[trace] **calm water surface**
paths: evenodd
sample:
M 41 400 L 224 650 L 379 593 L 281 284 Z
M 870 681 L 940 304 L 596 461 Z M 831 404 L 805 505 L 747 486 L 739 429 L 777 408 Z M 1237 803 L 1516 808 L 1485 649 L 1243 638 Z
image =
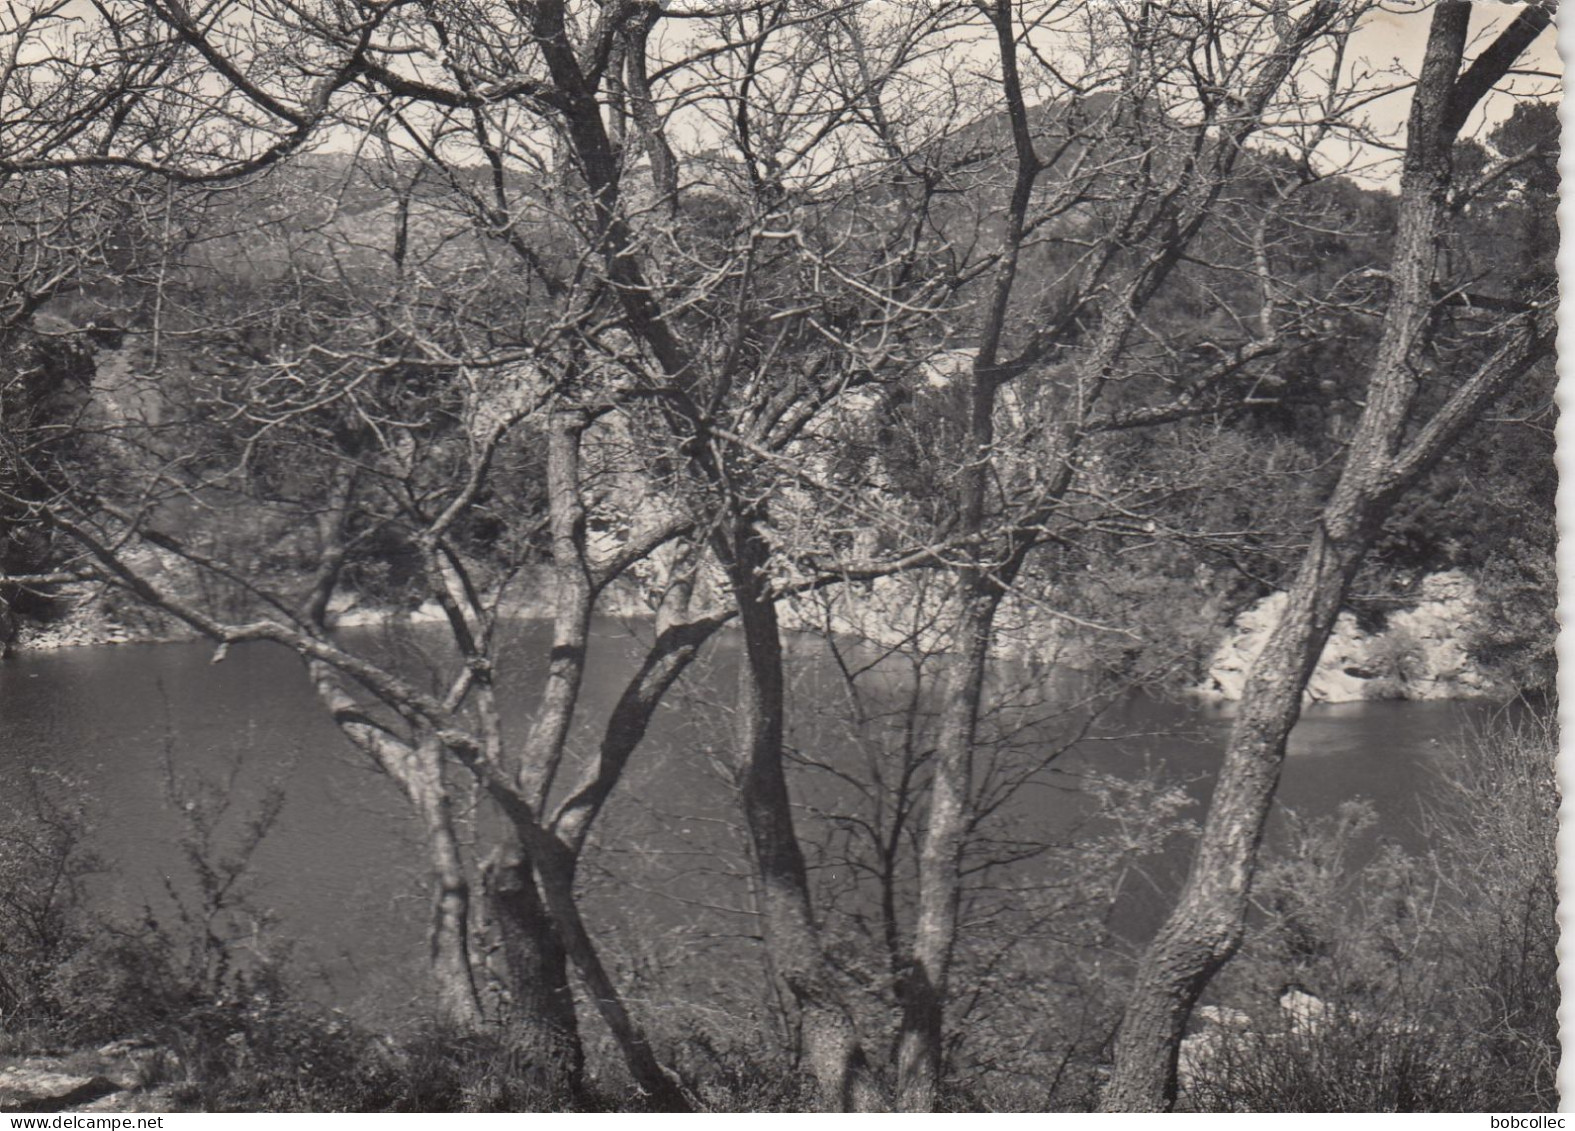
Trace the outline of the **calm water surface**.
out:
M 167 883 L 182 891 L 190 880 L 177 843 L 187 826 L 168 787 L 169 776 L 220 786 L 231 798 L 230 820 L 245 820 L 272 784 L 285 790 L 283 816 L 256 856 L 252 901 L 277 916 L 279 937 L 293 940 L 297 968 L 311 971 L 316 994 L 354 1011 L 387 1014 L 419 1003 L 426 909 L 420 851 L 399 795 L 342 738 L 320 710 L 294 654 L 270 644 L 241 646 L 215 665 L 208 644 L 184 643 L 89 648 L 25 654 L 0 664 L 0 789 L 13 790 L 30 768 L 46 767 L 79 782 L 91 800 L 95 846 L 113 869 L 98 881 L 94 896 L 115 912 L 169 914 Z M 659 924 L 680 949 L 688 925 L 745 901 L 736 863 L 740 837 L 718 753 L 737 659 L 734 642 L 722 641 L 708 665 L 659 717 L 602 821 L 603 863 L 584 874 L 594 917 Z M 1369 798 L 1383 815 L 1382 834 L 1421 849 L 1419 801 L 1448 765 L 1452 746 L 1485 709 L 1449 703 L 1368 703 L 1311 707 L 1293 735 L 1279 802 L 1306 815 L 1328 814 L 1347 799 Z M 1229 718 L 1228 709 L 1131 697 L 1104 716 L 1100 731 L 1108 738 L 1069 754 L 1062 787 L 1027 791 L 1017 802 L 1016 820 L 1050 830 L 1072 810 L 1078 773 L 1091 768 L 1131 777 L 1162 767 L 1205 800 Z M 599 626 L 584 717 L 603 717 L 632 668 L 638 630 L 607 621 Z M 539 677 L 540 627 L 523 627 L 503 691 L 511 730 L 524 726 Z M 832 762 L 854 757 L 804 706 L 794 735 Z M 1148 889 L 1129 898 L 1117 921 L 1133 937 L 1151 929 L 1165 902 Z M 801 698 L 831 693 L 823 662 L 800 654 Z M 1152 872 L 1161 888 L 1173 885 L 1186 862 L 1175 852 Z M 800 781 L 801 796 L 825 802 L 828 778 Z

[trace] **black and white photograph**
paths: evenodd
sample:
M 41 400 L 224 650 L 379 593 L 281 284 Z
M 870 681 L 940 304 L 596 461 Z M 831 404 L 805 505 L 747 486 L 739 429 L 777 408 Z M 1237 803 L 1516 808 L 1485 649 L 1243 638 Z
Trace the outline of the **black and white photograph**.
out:
M 159 1128 L 182 1113 L 1514 1113 L 1525 1128 L 1559 1109 L 1557 342 L 1562 71 L 1554 0 L 0 0 L 0 1112 L 20 1126 Z

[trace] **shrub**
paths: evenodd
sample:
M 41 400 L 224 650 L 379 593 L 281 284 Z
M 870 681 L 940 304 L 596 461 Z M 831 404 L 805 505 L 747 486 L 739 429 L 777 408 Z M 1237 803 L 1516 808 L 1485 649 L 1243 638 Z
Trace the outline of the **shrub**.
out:
M 1453 772 L 1429 805 L 1428 822 L 1449 910 L 1442 927 L 1451 944 L 1451 996 L 1469 1020 L 1478 1048 L 1502 1074 L 1505 1095 L 1496 1110 L 1528 1109 L 1553 1110 L 1558 1100 L 1554 1078 L 1559 1055 L 1558 1022 L 1557 826 L 1560 797 L 1554 768 L 1559 738 L 1552 704 L 1543 711 L 1527 713 L 1469 735 Z
M 65 777 L 33 771 L 14 794 L 17 799 L 0 806 L 0 1027 L 10 1042 L 51 1039 L 72 1008 L 71 995 L 64 992 L 59 972 L 87 945 L 94 932 L 82 911 L 84 881 L 102 866 L 86 845 L 89 828 L 78 785 Z
M 1555 839 L 1558 796 L 1553 774 L 1556 740 L 1551 717 L 1530 717 L 1471 735 L 1454 770 L 1429 805 L 1430 851 L 1420 858 L 1383 841 L 1364 863 L 1364 836 L 1382 824 L 1370 805 L 1355 802 L 1318 821 L 1290 820 L 1291 835 L 1254 887 L 1258 917 L 1240 955 L 1219 984 L 1222 1001 L 1241 1011 L 1234 1026 L 1206 1025 L 1189 1039 L 1184 1103 L 1197 1109 L 1227 1111 L 1469 1111 L 1552 1110 L 1556 1105 L 1557 1032 Z

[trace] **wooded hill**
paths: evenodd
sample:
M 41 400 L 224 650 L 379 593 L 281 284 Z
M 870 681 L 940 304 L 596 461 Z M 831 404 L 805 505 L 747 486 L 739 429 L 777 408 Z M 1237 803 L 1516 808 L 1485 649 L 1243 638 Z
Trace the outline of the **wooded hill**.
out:
M 1332 177 L 1284 192 L 1303 175 L 1290 159 L 1263 152 L 1223 195 L 1194 252 L 1152 302 L 1140 364 L 1157 383 L 1126 382 L 1107 395 L 1109 432 L 1088 464 L 1117 468 L 1122 515 L 1081 517 L 1077 536 L 1042 550 L 1053 601 L 1087 619 L 1125 626 L 1165 655 L 1155 674 L 1171 687 L 1194 683 L 1237 612 L 1282 584 L 1299 535 L 1330 482 L 1359 410 L 1361 361 L 1374 347 L 1393 225 L 1393 194 Z M 141 447 L 93 439 L 153 423 L 155 444 L 198 453 L 213 444 L 204 402 L 237 374 L 283 352 L 393 334 L 387 303 L 443 304 L 451 333 L 495 339 L 544 319 L 529 276 L 513 271 L 475 230 L 463 194 L 480 192 L 487 170 L 304 155 L 215 195 L 182 202 L 153 268 L 133 218 L 102 234 L 106 259 L 122 256 L 124 272 L 49 296 L 19 333 L 5 392 L 10 429 L 65 460 L 95 450 L 93 473 L 115 480 Z M 1434 573 L 1459 569 L 1479 582 L 1482 609 L 1463 639 L 1499 685 L 1541 690 L 1551 685 L 1552 526 L 1551 364 L 1538 369 L 1394 511 L 1349 602 L 1363 628 L 1376 629 Z M 859 514 L 825 512 L 825 498 L 800 492 L 802 513 L 784 523 L 777 552 L 814 558 L 817 535 L 791 528 L 835 522 L 856 530 L 862 556 L 902 546 L 915 521 L 947 529 L 936 469 L 958 459 L 963 391 L 946 376 L 967 362 L 966 328 L 937 326 L 905 347 L 909 354 L 795 443 L 839 494 L 859 498 Z M 1446 254 L 1464 283 L 1440 315 L 1437 366 L 1469 364 L 1473 322 L 1523 303 L 1552 277 L 1554 172 L 1548 156 L 1522 165 L 1468 207 Z M 966 275 L 956 250 L 998 239 L 1007 122 L 997 114 L 928 146 L 905 177 L 937 184 L 914 228 L 927 252 L 915 273 Z M 1058 303 L 1057 250 L 1106 224 L 1126 172 L 1118 169 L 1043 232 L 1023 261 L 1024 323 Z M 1254 240 L 1273 251 L 1276 315 L 1285 319 L 1271 373 L 1246 365 L 1227 379 L 1189 387 L 1188 372 L 1228 355 L 1238 323 L 1264 318 L 1263 282 L 1254 276 Z M 415 608 L 428 599 L 409 537 L 390 524 L 377 528 L 353 604 L 391 610 Z M 737 170 L 711 160 L 688 198 L 693 257 L 721 261 L 739 233 Z M 268 548 L 254 567 L 298 586 L 310 575 L 312 548 L 295 546 L 264 500 L 231 499 L 230 536 Z M 526 427 L 512 483 L 488 485 L 510 499 L 511 518 L 479 520 L 478 542 L 539 519 L 545 505 L 539 435 Z M 1548 143 L 1557 127 L 1552 106 L 1527 103 L 1461 160 L 1471 168 Z M 628 430 L 608 421 L 611 488 L 600 532 L 614 542 L 651 491 L 638 461 L 613 471 Z M 1055 415 L 1058 394 L 1053 364 L 1040 385 L 1010 400 L 999 426 L 1030 468 L 1040 422 Z M 1112 111 L 1109 99 L 1035 117 L 1036 137 L 1059 154 L 1046 171 L 1079 160 L 1081 137 Z M 1086 664 L 1100 662 L 1096 636 L 1072 644 L 1029 604 L 1019 612 L 1017 655 L 1037 649 Z M 4 567 L 11 576 L 70 570 L 34 525 L 8 526 Z M 76 604 L 48 586 L 11 587 L 12 632 L 67 616 Z M 882 234 L 839 193 L 817 215 L 821 239 L 858 244 Z M 439 375 L 408 359 L 382 379 L 435 420 L 461 411 L 419 393 Z M 514 175 L 510 190 L 540 202 L 535 223 L 565 268 L 572 243 L 547 191 Z M 160 631 L 113 601 L 96 630 Z M 877 212 L 902 206 L 898 191 L 870 185 Z M 977 303 L 984 281 L 959 281 L 958 302 Z M 414 276 L 418 295 L 394 297 L 389 278 Z M 1164 429 L 1139 428 L 1162 402 L 1172 418 Z M 849 610 L 835 620 L 850 631 L 869 619 Z M 1136 648 L 1126 639 L 1113 663 L 1131 663 Z M 13 244 L 11 272 L 21 271 L 26 247 Z M 900 605 L 918 592 L 900 587 L 885 602 Z M 551 595 L 523 599 L 540 615 Z M 538 533 L 531 551 L 545 561 L 546 539 Z M 523 565 L 514 546 L 498 558 Z

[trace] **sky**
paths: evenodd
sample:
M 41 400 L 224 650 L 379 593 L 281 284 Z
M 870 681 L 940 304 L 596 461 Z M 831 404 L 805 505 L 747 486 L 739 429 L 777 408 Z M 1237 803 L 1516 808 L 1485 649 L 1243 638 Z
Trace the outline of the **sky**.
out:
M 1397 62 L 1409 73 L 1414 75 L 1420 66 L 1429 26 L 1431 5 L 1411 0 L 1396 0 L 1373 12 L 1352 38 L 1351 53 L 1354 58 L 1364 57 L 1373 65 L 1388 65 Z M 1474 41 L 1468 53 L 1474 55 L 1525 6 L 1517 3 L 1479 2 L 1473 5 L 1472 33 Z M 1550 27 L 1541 34 L 1521 61 L 1519 69 L 1562 75 L 1562 66 L 1557 49 L 1555 28 Z M 1392 127 L 1401 124 L 1409 108 L 1409 98 L 1400 96 L 1383 100 L 1372 107 L 1373 125 Z M 1500 120 L 1507 115 L 1514 102 L 1508 95 L 1494 93 L 1472 126 L 1486 117 L 1490 122 Z M 1549 94 L 1556 85 L 1552 79 L 1527 77 L 1516 80 L 1516 88 L 1527 93 Z
M 1431 0 L 1383 0 L 1354 35 L 1346 56 L 1351 67 L 1366 66 L 1375 72 L 1394 68 L 1413 76 L 1419 67 L 1430 23 Z M 1515 79 L 1516 90 L 1528 96 L 1553 97 L 1558 85 L 1554 76 L 1562 73 L 1553 27 L 1542 34 L 1521 62 L 1521 70 L 1543 73 Z M 1491 41 L 1524 5 L 1493 0 L 1479 0 L 1473 6 L 1473 54 Z M 1404 90 L 1369 104 L 1364 111 L 1375 135 L 1402 139 L 1401 129 L 1409 107 L 1409 92 Z M 1493 123 L 1508 116 L 1516 99 L 1507 93 L 1490 94 L 1465 131 L 1468 137 L 1486 122 Z M 1371 154 L 1363 152 L 1359 164 L 1363 169 L 1360 179 L 1374 185 L 1392 184 L 1398 174 L 1397 161 L 1371 165 Z M 62 14 L 82 15 L 84 28 L 91 24 L 89 0 L 64 0 Z M 1339 151 L 1337 143 L 1329 142 L 1325 153 L 1332 166 L 1342 164 L 1351 150 Z M 333 150 L 354 146 L 356 141 L 347 137 L 342 144 L 330 135 L 325 148 Z M 1563 0 L 1569 9 L 1575 10 L 1575 0 Z

